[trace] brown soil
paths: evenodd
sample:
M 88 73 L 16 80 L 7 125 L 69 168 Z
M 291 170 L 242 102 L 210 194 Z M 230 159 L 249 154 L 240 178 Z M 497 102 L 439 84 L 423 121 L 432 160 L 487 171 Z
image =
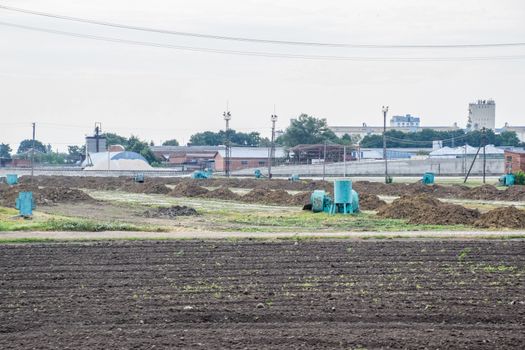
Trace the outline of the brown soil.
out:
M 468 192 L 464 194 L 463 198 L 469 199 L 482 200 L 496 200 L 504 198 L 504 192 L 499 190 L 493 185 L 482 185 L 482 186 L 471 188 Z
M 40 187 L 24 184 L 8 187 L 2 187 L 0 190 L 0 204 L 9 207 L 14 207 L 16 200 L 18 197 L 19 192 L 26 192 L 28 191 L 33 192 L 33 197 L 37 205 L 50 205 L 67 202 L 73 203 L 83 201 L 94 201 L 94 199 L 81 190 L 64 187 L 50 187 L 38 188 Z
M 312 192 L 302 192 L 295 194 L 293 197 L 294 204 L 298 205 L 299 206 L 303 206 L 310 203 L 310 200 Z
M 193 182 L 188 182 L 184 183 L 181 183 L 175 186 L 175 188 L 169 193 L 171 196 L 180 197 L 193 197 L 202 196 L 208 193 L 209 191 L 205 188 L 198 185 Z
M 170 219 L 175 218 L 179 216 L 189 216 L 198 215 L 197 211 L 193 208 L 185 206 L 173 206 L 169 207 L 164 207 L 153 209 L 148 210 L 144 212 L 144 217 L 151 218 L 166 218 Z
M 525 211 L 518 209 L 513 206 L 509 207 L 503 207 L 494 209 L 481 215 L 479 219 L 475 222 L 475 226 L 486 228 L 504 228 L 521 229 L 525 228 Z
M 133 182 L 133 183 L 118 188 L 123 191 L 131 192 L 136 193 L 159 194 L 167 194 L 171 192 L 171 190 L 167 186 L 163 184 L 153 183 L 152 182 L 138 183 Z
M 508 187 L 504 192 L 503 190 L 502 196 L 508 201 L 525 201 L 525 186 L 521 185 L 515 185 L 510 187 Z
M 43 187 L 55 187 L 84 188 L 100 190 L 118 190 L 142 193 L 156 193 L 165 194 L 170 190 L 163 186 L 167 184 L 178 185 L 194 185 L 202 187 L 218 187 L 271 190 L 306 191 L 310 192 L 317 189 L 333 193 L 333 182 L 317 180 L 303 180 L 296 182 L 292 182 L 282 179 L 274 179 L 270 181 L 266 179 L 242 178 L 217 178 L 196 180 L 187 178 L 146 178 L 146 182 L 142 184 L 134 183 L 132 177 L 103 177 L 47 176 L 36 176 L 33 184 Z M 491 185 L 486 185 L 474 188 L 461 185 L 425 185 L 420 182 L 410 183 L 400 183 L 386 184 L 379 182 L 357 181 L 352 183 L 354 188 L 359 194 L 397 196 L 427 194 L 437 198 L 520 201 L 525 201 L 525 186 L 513 186 L 503 191 Z M 24 176 L 19 179 L 24 184 L 30 184 L 30 177 Z
M 200 196 L 200 197 L 205 198 L 211 198 L 225 200 L 239 200 L 240 196 L 227 188 L 223 187 L 207 192 Z
M 416 196 L 404 196 L 395 200 L 390 204 L 379 208 L 377 215 L 384 218 L 402 219 L 406 219 L 409 223 L 414 224 L 447 225 L 455 225 L 460 224 L 469 225 L 473 224 L 480 214 L 478 210 L 469 209 L 459 205 L 444 203 L 428 195 L 420 195 Z
M 360 193 L 359 196 L 359 205 L 360 209 L 365 210 L 375 210 L 387 204 L 386 202 L 382 200 L 376 195 L 368 194 L 364 193 Z
M 268 204 L 285 205 L 295 205 L 296 203 L 293 196 L 284 190 L 266 190 L 257 188 L 242 196 L 240 200 L 250 203 Z
M 523 295 L 525 260 L 523 241 L 425 240 L 393 241 L 378 240 L 251 241 L 174 240 L 170 241 L 110 242 L 56 244 L 0 245 L 1 296 L 0 349 L 367 349 L 525 349 L 525 333 Z M 483 268 L 502 265 L 513 268 L 494 273 Z

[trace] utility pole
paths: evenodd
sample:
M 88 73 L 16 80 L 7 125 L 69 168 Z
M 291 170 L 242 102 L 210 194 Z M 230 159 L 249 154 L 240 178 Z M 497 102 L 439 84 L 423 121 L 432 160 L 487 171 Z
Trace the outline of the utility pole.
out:
M 343 156 L 344 160 L 343 158 L 344 166 L 344 177 L 348 176 L 347 175 L 347 162 L 346 157 L 347 159 L 346 152 L 346 145 L 344 145 L 343 148 Z
M 325 180 L 326 172 L 326 157 L 327 145 L 327 141 L 324 142 L 323 159 L 323 181 Z
M 387 106 L 383 106 L 382 109 L 383 114 L 384 118 L 383 138 L 383 154 L 385 165 L 385 183 L 389 183 L 388 178 L 388 164 L 387 160 L 386 143 L 386 118 L 389 107 Z
M 275 154 L 275 125 L 278 118 L 278 117 L 275 113 L 275 106 L 274 108 L 274 113 L 275 114 L 271 115 L 272 128 L 271 141 L 269 158 L 268 165 L 268 178 L 271 179 L 272 177 L 271 169 L 273 160 L 274 160 Z
M 226 138 L 225 143 L 226 150 L 225 151 L 225 172 L 227 177 L 231 176 L 230 175 L 230 166 L 231 150 L 229 136 L 229 122 L 231 119 L 231 114 L 228 110 L 228 106 L 227 105 L 227 109 L 223 114 L 224 119 L 226 124 L 225 137 Z
M 33 121 L 32 126 L 32 141 L 31 160 L 31 183 L 33 183 L 34 173 L 34 163 L 35 145 L 35 133 L 36 125 Z
M 483 182 L 485 185 L 486 181 L 486 129 L 484 126 L 482 129 L 482 135 L 483 153 Z

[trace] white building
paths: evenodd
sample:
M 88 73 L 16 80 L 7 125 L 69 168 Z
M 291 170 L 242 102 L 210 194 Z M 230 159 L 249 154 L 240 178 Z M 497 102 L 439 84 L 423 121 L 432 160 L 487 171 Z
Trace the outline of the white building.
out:
M 494 100 L 478 100 L 477 102 L 469 104 L 469 120 L 472 130 L 478 130 L 484 128 L 495 130 L 495 104 Z
M 390 120 L 390 126 L 393 127 L 404 127 L 415 128 L 419 127 L 420 123 L 420 118 L 409 114 L 408 114 L 404 116 L 393 116 Z

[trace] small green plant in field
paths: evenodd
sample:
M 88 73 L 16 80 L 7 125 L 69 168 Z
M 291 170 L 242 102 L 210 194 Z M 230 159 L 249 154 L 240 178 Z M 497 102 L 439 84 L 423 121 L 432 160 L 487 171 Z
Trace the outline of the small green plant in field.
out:
M 515 176 L 515 184 L 520 185 L 525 185 L 525 172 L 524 172 L 521 170 L 514 174 Z
M 458 259 L 459 261 L 463 261 L 467 258 L 469 253 L 471 252 L 471 248 L 463 248 L 458 255 Z

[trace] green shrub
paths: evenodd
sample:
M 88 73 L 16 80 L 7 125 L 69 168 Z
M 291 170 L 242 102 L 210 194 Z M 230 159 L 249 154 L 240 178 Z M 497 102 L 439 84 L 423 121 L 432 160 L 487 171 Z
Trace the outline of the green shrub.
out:
M 525 172 L 524 172 L 520 170 L 514 174 L 515 176 L 515 184 L 520 185 L 525 185 Z

